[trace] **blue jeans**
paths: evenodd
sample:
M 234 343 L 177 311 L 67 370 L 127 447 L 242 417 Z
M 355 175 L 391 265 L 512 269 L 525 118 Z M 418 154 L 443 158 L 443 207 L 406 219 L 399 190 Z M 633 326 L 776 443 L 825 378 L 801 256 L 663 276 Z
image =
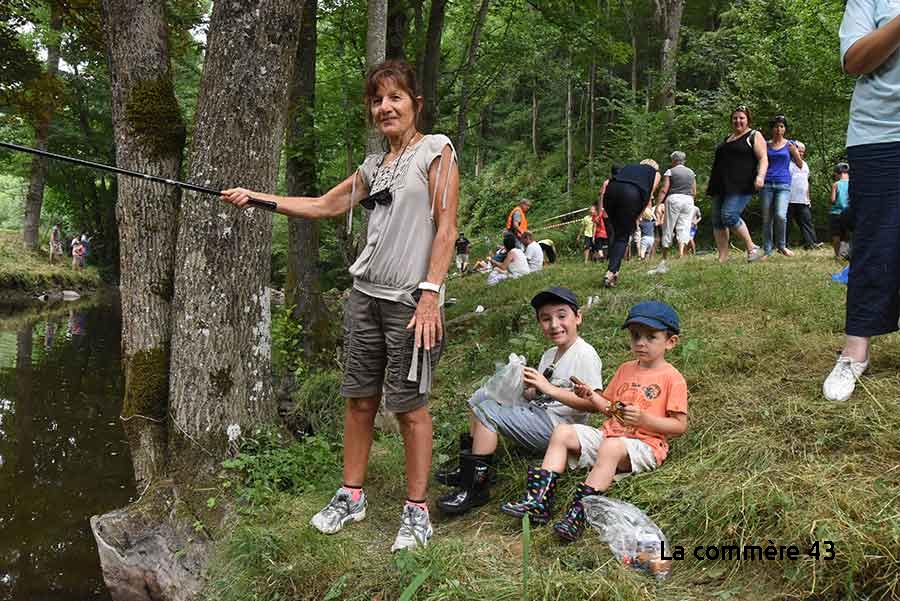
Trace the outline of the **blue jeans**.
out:
M 787 214 L 790 197 L 790 184 L 766 183 L 759 193 L 762 213 L 763 246 L 766 256 L 773 253 L 773 222 L 774 224 L 774 247 L 780 250 L 786 249 L 786 236 Z
M 743 211 L 752 198 L 752 194 L 736 194 L 731 193 L 712 197 L 712 224 L 714 229 L 719 230 L 736 228 L 743 224 L 741 217 Z

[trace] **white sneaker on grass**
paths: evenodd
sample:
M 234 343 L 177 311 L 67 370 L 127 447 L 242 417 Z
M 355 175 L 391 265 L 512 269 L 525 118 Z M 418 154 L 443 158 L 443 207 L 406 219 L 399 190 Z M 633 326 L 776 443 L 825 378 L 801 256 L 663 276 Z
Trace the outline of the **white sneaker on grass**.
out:
M 324 534 L 334 534 L 341 530 L 345 524 L 360 521 L 365 518 L 367 503 L 365 493 L 361 493 L 360 499 L 354 503 L 350 492 L 340 487 L 326 507 L 312 517 L 310 524 Z
M 431 525 L 428 512 L 414 505 L 406 504 L 403 510 L 399 531 L 391 548 L 391 553 L 403 549 L 411 550 L 420 546 L 425 547 L 434 533 Z
M 827 400 L 836 401 L 845 401 L 850 398 L 854 390 L 856 382 L 868 367 L 868 361 L 859 362 L 848 357 L 840 356 L 833 369 L 823 383 L 823 394 Z

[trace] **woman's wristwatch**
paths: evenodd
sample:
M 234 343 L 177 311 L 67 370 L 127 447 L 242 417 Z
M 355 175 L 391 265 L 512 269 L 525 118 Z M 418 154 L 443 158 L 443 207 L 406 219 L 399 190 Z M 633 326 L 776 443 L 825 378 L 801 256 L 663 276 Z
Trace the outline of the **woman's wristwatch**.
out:
M 431 282 L 423 281 L 418 284 L 418 290 L 425 290 L 440 294 L 441 286 L 437 284 Z

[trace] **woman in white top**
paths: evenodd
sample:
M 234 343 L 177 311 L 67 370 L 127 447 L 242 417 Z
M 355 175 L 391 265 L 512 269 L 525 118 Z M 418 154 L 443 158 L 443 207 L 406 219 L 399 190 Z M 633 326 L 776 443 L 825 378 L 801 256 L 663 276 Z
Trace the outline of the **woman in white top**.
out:
M 799 167 L 792 162 L 788 165 L 791 178 L 791 185 L 787 224 L 788 229 L 792 220 L 800 227 L 803 240 L 803 247 L 808 250 L 821 246 L 817 241 L 812 220 L 809 182 L 810 170 L 808 165 L 805 161 L 806 147 L 802 142 L 795 142 L 802 163 Z M 788 230 L 787 238 L 790 238 Z
M 488 276 L 487 285 L 494 285 L 506 279 L 517 278 L 530 273 L 527 259 L 523 251 L 515 246 L 517 241 L 513 234 L 508 232 L 504 234 L 503 243 L 504 247 L 507 251 L 505 258 L 500 262 L 493 259 L 494 268 Z

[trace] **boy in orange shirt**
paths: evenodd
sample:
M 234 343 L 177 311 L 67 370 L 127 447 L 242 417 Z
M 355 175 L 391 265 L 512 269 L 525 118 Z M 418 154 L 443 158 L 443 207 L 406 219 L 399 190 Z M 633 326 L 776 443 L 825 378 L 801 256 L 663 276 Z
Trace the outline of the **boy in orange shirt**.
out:
M 504 504 L 500 511 L 518 517 L 528 515 L 532 523 L 546 523 L 549 519 L 557 482 L 566 466 L 592 468 L 585 481 L 576 491 L 575 498 L 562 521 L 554 525 L 554 530 L 563 540 L 572 541 L 581 536 L 585 528 L 585 514 L 581 499 L 587 496 L 601 494 L 611 486 L 617 474 L 621 477 L 657 468 L 665 459 L 668 452 L 668 437 L 681 435 L 687 428 L 687 385 L 682 375 L 665 360 L 665 353 L 676 346 L 680 332 L 679 318 L 671 305 L 658 301 L 646 301 L 632 307 L 622 328 L 630 331 L 633 360 L 622 364 L 601 395 L 578 381 L 574 390 L 577 395 L 590 401 L 596 410 L 610 417 L 599 428 L 578 424 L 560 424 L 554 429 L 540 469 L 529 469 L 525 496 L 521 501 Z

